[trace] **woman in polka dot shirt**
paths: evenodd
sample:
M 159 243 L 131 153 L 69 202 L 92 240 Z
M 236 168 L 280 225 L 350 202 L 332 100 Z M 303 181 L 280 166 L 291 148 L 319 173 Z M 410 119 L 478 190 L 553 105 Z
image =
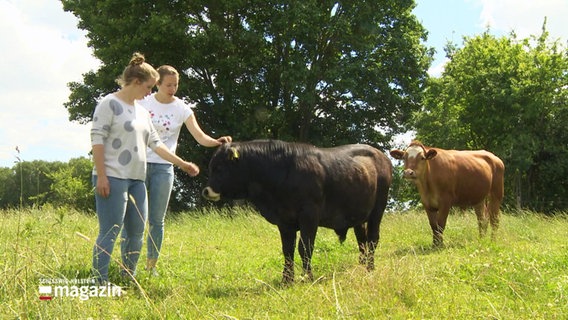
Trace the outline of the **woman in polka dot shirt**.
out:
M 134 277 L 143 241 L 144 228 L 147 215 L 147 195 L 145 182 L 146 174 L 146 147 L 150 148 L 162 158 L 178 166 L 193 177 L 199 173 L 199 169 L 195 164 L 185 161 L 170 151 L 162 142 L 152 123 L 148 111 L 139 105 L 137 101 L 150 94 L 159 77 L 157 71 L 145 61 L 144 56 L 136 52 L 118 81 L 121 87 L 119 91 L 105 96 L 97 105 L 94 112 L 91 133 L 92 148 L 95 167 L 93 171 L 93 182 L 95 189 L 96 210 L 99 223 L 99 233 L 93 251 L 93 267 L 96 279 L 102 283 L 107 282 L 110 260 L 116 239 L 121 229 L 124 228 L 124 236 L 121 242 L 122 274 L 129 277 Z

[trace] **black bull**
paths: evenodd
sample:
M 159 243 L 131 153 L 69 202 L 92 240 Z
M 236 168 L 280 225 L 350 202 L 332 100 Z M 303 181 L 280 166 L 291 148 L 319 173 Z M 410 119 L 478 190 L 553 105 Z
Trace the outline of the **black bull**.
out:
M 371 146 L 359 144 L 341 146 L 333 148 L 317 148 L 311 145 L 290 143 L 273 140 L 254 141 L 230 143 L 220 146 L 210 161 L 208 186 L 202 191 L 205 198 L 212 200 L 219 200 L 221 196 L 228 199 L 248 199 L 265 219 L 278 227 L 281 237 L 284 259 L 283 282 L 292 282 L 294 278 L 294 255 L 297 231 L 301 231 L 298 249 L 303 265 L 304 275 L 313 280 L 311 261 L 318 226 L 334 229 L 342 243 L 345 239 L 348 229 L 353 226 L 360 252 L 360 263 L 366 263 L 369 270 L 374 269 L 374 252 L 379 240 L 379 228 L 387 202 L 389 189 L 392 179 L 392 164 L 384 154 Z

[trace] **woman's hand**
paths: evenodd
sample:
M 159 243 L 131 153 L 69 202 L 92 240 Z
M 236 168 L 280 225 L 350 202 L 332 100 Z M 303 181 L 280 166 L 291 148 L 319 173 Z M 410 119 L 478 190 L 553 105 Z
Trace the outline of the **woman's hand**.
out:
M 102 197 L 105 198 L 109 196 L 110 192 L 110 184 L 107 176 L 97 176 L 96 192 Z
M 233 142 L 232 141 L 232 137 L 230 136 L 224 136 L 219 138 L 216 140 L 222 144 L 227 143 Z
M 183 171 L 187 173 L 191 176 L 193 177 L 197 176 L 200 172 L 200 170 L 198 166 L 194 163 L 185 161 L 183 161 L 183 163 L 179 166 Z

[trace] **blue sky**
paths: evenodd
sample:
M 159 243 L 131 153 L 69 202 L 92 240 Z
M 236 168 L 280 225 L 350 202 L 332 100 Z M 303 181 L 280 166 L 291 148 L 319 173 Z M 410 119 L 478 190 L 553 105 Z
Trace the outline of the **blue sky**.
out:
M 469 37 L 482 34 L 486 30 L 497 36 L 508 36 L 512 30 L 517 34 L 517 38 L 525 38 L 534 35 L 540 35 L 545 16 L 547 20 L 547 29 L 550 33 L 552 39 L 560 39 L 564 45 L 568 39 L 568 23 L 563 22 L 568 13 L 568 0 L 416 0 L 417 5 L 413 12 L 428 31 L 427 45 L 436 49 L 435 59 L 429 73 L 436 76 L 442 73 L 445 58 L 444 47 L 449 40 L 461 46 L 464 35 Z
M 82 80 L 82 74 L 98 68 L 98 61 L 92 57 L 84 32 L 77 29 L 77 19 L 71 14 L 63 11 L 61 3 L 55 0 L 0 0 L 0 51 L 2 55 L 0 65 L 3 75 L 0 79 L 0 167 L 13 167 L 17 154 L 16 145 L 21 152 L 19 156 L 24 160 L 67 161 L 71 158 L 87 156 L 90 149 L 89 126 L 68 122 L 68 114 L 63 106 L 69 95 L 68 82 Z M 472 36 L 482 33 L 489 26 L 492 33 L 499 36 L 506 35 L 513 29 L 520 38 L 540 34 L 544 16 L 548 17 L 547 29 L 554 39 L 560 39 L 564 45 L 568 39 L 568 24 L 562 22 L 568 14 L 568 0 L 418 0 L 414 12 L 418 19 L 430 33 L 426 45 L 436 48 L 435 60 L 429 72 L 434 75 L 439 75 L 443 69 L 445 44 L 449 39 L 461 46 L 463 36 Z
M 448 41 L 460 44 L 463 36 L 472 36 L 480 33 L 485 30 L 480 23 L 480 19 L 481 7 L 472 1 L 455 1 L 419 0 L 416 7 L 413 12 L 421 23 L 428 31 L 428 37 L 427 46 L 436 48 L 435 60 L 432 65 L 432 71 L 438 74 L 444 61 L 445 54 L 443 49 Z

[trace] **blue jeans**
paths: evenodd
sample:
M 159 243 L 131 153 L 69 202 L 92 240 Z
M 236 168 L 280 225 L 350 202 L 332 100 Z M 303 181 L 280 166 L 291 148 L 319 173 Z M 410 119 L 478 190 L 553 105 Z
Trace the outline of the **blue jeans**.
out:
M 147 258 L 152 259 L 158 259 L 162 244 L 164 232 L 164 221 L 174 181 L 174 170 L 173 165 L 169 164 L 151 163 L 147 163 L 147 170 L 146 184 L 148 189 L 148 199 L 149 210 L 148 212 L 149 230 L 147 242 Z
M 123 179 L 108 177 L 110 185 L 110 194 L 106 199 L 95 193 L 96 208 L 99 224 L 99 233 L 93 251 L 93 267 L 96 276 L 100 282 L 108 281 L 108 271 L 111 257 L 116 239 L 120 231 L 124 227 L 121 242 L 121 249 L 122 269 L 126 274 L 135 275 L 136 267 L 142 247 L 145 223 L 147 214 L 147 195 L 145 183 L 141 180 Z M 97 176 L 93 174 L 93 186 L 97 184 Z

